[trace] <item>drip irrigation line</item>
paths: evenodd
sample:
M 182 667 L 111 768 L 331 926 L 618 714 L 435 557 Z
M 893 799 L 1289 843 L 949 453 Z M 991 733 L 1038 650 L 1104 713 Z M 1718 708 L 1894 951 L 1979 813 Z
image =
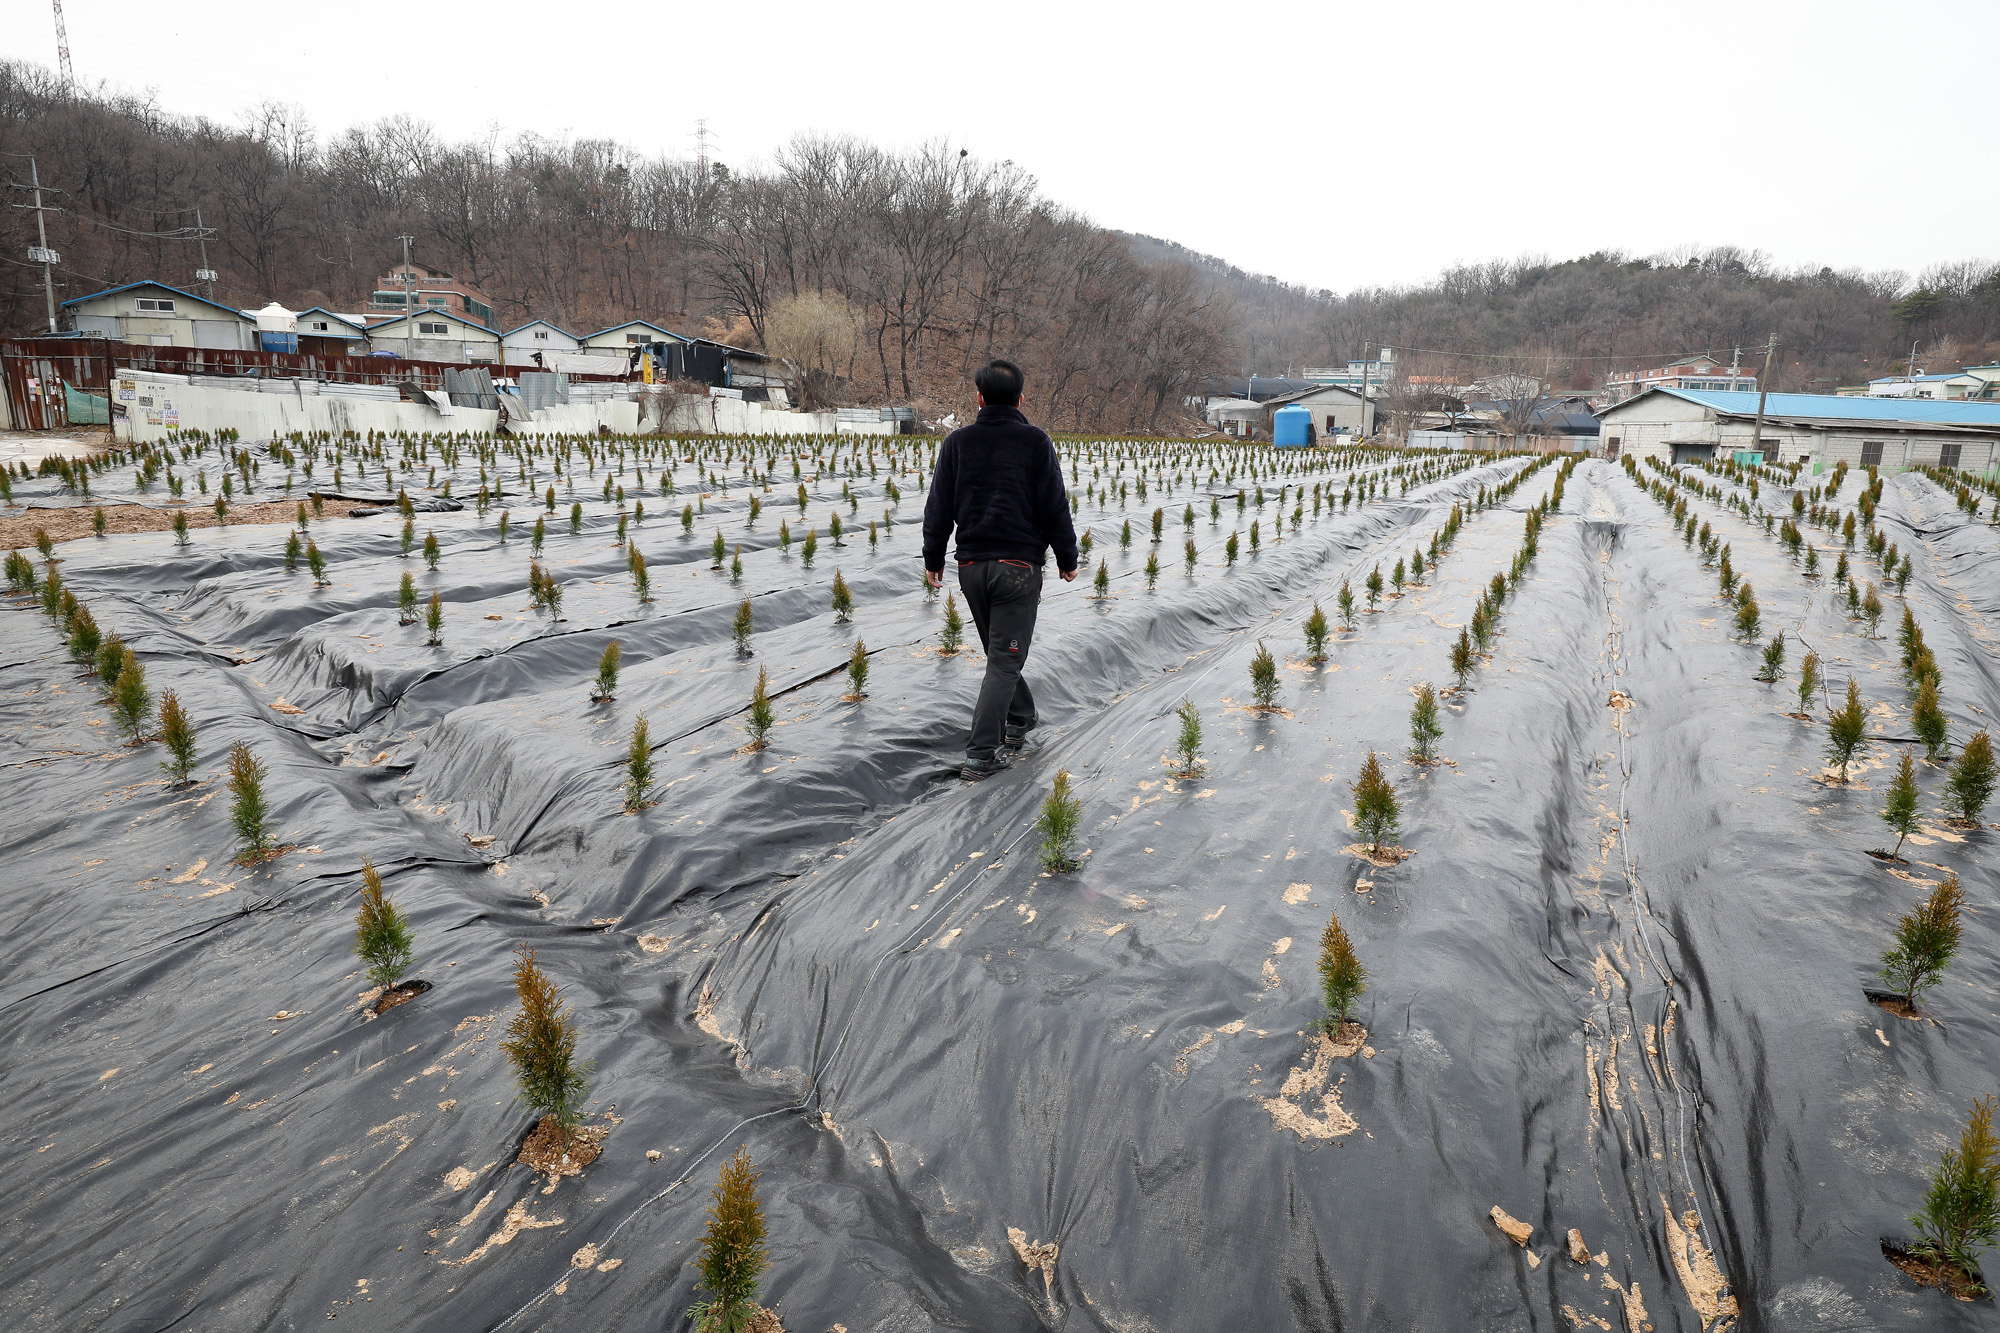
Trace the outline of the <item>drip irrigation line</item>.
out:
M 1676 1002 L 1671 992 L 1677 982 L 1660 951 L 1656 950 L 1646 925 L 1651 911 L 1631 853 L 1628 798 L 1631 770 L 1625 725 L 1622 720 L 1617 727 L 1620 780 L 1618 807 L 1621 834 L 1619 844 L 1627 880 L 1635 899 L 1635 920 L 1643 947 L 1669 986 L 1669 1017 Z M 1677 1155 L 1682 1172 L 1684 1187 L 1698 1221 L 1706 1227 L 1688 1164 L 1688 1114 L 1687 1097 L 1667 1046 L 1662 1044 L 1662 1060 L 1675 1094 Z M 1607 589 L 1605 597 L 1606 612 L 1613 625 L 1610 637 L 1613 644 L 1614 679 L 1623 674 L 1623 631 Z

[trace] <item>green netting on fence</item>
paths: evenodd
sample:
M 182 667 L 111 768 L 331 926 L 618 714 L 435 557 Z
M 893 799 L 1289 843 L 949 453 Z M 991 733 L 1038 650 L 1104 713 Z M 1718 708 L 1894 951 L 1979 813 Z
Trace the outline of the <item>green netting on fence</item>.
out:
M 80 392 L 65 384 L 66 411 L 68 422 L 73 425 L 86 424 L 108 424 L 110 420 L 109 398 Z

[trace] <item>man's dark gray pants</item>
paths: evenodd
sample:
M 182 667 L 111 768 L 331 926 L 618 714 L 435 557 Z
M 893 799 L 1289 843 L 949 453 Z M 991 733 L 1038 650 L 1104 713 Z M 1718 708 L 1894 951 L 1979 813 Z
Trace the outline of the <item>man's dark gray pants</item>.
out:
M 967 750 L 969 759 L 990 760 L 1004 743 L 1007 725 L 1027 729 L 1037 725 L 1036 707 L 1030 689 L 1020 675 L 1030 647 L 1038 612 L 1043 578 L 1042 569 L 1019 561 L 989 560 L 960 563 L 958 580 L 988 659 L 975 710 Z

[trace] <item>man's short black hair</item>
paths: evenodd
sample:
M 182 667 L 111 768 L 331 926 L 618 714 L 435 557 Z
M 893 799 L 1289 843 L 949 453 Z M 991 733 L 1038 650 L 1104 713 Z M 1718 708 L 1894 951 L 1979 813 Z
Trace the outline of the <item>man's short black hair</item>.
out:
M 980 368 L 974 375 L 975 386 L 989 406 L 1017 406 L 1024 386 L 1024 374 L 1018 366 L 1004 359 L 993 359 Z

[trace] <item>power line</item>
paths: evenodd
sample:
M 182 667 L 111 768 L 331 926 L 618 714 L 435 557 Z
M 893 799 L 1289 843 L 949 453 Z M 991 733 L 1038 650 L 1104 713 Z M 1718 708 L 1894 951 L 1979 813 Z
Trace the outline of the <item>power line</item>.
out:
M 1482 352 L 1466 352 L 1443 349 L 1411 347 L 1393 344 L 1383 344 L 1399 352 L 1487 360 L 1544 361 L 1552 355 L 1567 362 L 1584 361 L 1663 361 L 1698 356 L 1708 357 L 1719 362 L 1724 359 L 1708 348 L 1665 352 L 1640 352 L 1605 354 L 1554 354 L 1548 353 L 1514 354 Z

